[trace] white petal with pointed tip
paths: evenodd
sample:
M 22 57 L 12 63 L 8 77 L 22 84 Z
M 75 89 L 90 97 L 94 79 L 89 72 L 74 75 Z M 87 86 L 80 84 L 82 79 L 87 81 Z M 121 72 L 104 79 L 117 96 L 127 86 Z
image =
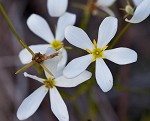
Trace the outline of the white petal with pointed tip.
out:
M 27 24 L 30 30 L 38 36 L 40 37 L 49 43 L 54 40 L 54 37 L 50 28 L 48 24 L 45 19 L 40 16 L 36 14 L 32 14 L 29 18 L 28 17 Z
M 77 76 L 82 73 L 82 72 L 86 70 L 86 69 L 92 62 L 93 56 L 90 54 L 80 57 L 74 59 L 70 62 L 68 64 L 65 68 L 63 72 L 64 76 L 68 78 L 73 78 Z
M 54 17 L 58 17 L 62 16 L 65 12 L 67 8 L 68 4 L 68 0 L 48 0 L 47 4 L 49 15 L 50 13 L 50 16 Z
M 51 73 L 55 75 L 55 74 L 57 70 L 58 63 L 60 59 L 60 58 L 59 54 L 58 56 L 56 56 L 53 58 L 45 60 L 43 63 Z M 47 50 L 45 55 L 49 56 L 55 53 L 57 53 L 56 50 L 50 47 L 47 49 Z M 52 76 L 48 73 L 46 72 L 48 71 L 45 71 L 46 77 L 49 78 Z
M 102 90 L 103 92 L 107 92 L 112 88 L 113 84 L 113 78 L 111 73 L 109 69 L 103 59 L 97 59 L 96 62 L 96 80 L 98 84 Z
M 42 83 L 46 80 L 41 78 L 40 78 L 34 75 L 31 75 L 25 72 L 24 71 L 24 76 L 27 77 L 28 77 L 32 79 L 36 80 Z
M 126 18 L 125 21 L 132 23 L 139 23 L 146 19 L 150 14 L 150 0 L 143 0 L 137 7 L 132 18 L 129 20 Z
M 62 53 L 60 57 L 60 60 L 58 64 L 57 70 L 62 70 L 65 66 L 67 62 L 68 57 L 67 52 L 65 48 L 63 48 L 60 50 Z
M 47 87 L 46 89 L 45 86 L 42 86 L 40 87 L 36 90 L 23 101 L 19 108 L 17 112 L 17 116 L 19 120 L 24 120 L 28 118 L 36 112 L 36 111 L 39 107 L 41 103 L 48 91 Z
M 50 89 L 50 96 L 51 108 L 56 117 L 60 120 L 58 121 L 69 121 L 69 116 L 68 111 L 66 105 L 61 96 L 56 88 L 57 87 L 54 87 Z
M 88 71 L 85 71 L 83 72 L 79 75 L 74 78 L 70 78 L 70 79 L 63 76 L 61 76 L 55 79 L 56 83 L 56 86 L 63 87 L 74 87 L 82 83 L 91 78 L 92 74 L 92 73 Z
M 76 15 L 71 13 L 66 12 L 63 16 L 61 16 L 58 20 L 56 31 L 56 40 L 58 40 L 63 41 L 64 39 L 65 28 L 70 25 L 74 25 L 76 20 Z
M 68 26 L 65 30 L 65 37 L 68 41 L 68 42 L 77 47 L 86 50 L 84 49 L 88 49 L 93 50 L 94 46 L 87 34 L 81 29 L 77 27 L 73 26 Z
M 98 40 L 98 46 L 101 48 L 107 45 L 115 35 L 117 31 L 118 23 L 118 22 L 117 18 L 113 17 L 106 17 L 102 22 L 100 26 L 99 25 Z
M 109 60 L 120 65 L 129 64 L 137 61 L 137 53 L 135 51 L 128 48 L 125 48 L 122 47 L 118 48 L 109 50 L 105 50 L 104 52 L 104 56 Z
M 103 6 L 108 7 L 112 5 L 116 0 L 97 0 L 97 4 L 100 6 Z
M 134 4 L 137 6 L 144 0 L 133 0 Z
M 26 64 L 32 61 L 32 56 L 26 49 L 22 49 L 24 50 L 21 50 L 19 54 L 19 58 L 22 63 L 22 64 Z M 30 49 L 35 53 L 41 52 L 39 53 L 44 54 L 45 54 L 48 47 L 50 47 L 50 45 L 48 44 L 39 44 L 37 45 L 33 45 L 29 46 Z

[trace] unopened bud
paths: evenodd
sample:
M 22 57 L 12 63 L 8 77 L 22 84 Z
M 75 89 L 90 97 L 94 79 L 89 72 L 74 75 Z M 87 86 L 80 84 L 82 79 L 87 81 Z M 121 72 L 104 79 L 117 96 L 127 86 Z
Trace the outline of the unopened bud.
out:
M 127 5 L 125 8 L 126 13 L 130 15 L 133 15 L 134 14 L 134 10 L 132 6 L 131 5 Z

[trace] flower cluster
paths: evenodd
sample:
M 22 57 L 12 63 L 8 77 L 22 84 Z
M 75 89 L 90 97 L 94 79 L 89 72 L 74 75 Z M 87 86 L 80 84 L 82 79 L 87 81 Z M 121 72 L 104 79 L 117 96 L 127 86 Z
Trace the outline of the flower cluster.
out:
M 113 39 L 117 31 L 118 25 L 118 19 L 116 18 L 114 13 L 109 7 L 117 1 L 115 0 L 97 0 L 94 4 L 95 8 L 99 8 L 110 15 L 103 20 L 99 27 L 98 34 L 98 38 L 91 40 L 84 30 L 78 27 L 74 26 L 76 19 L 76 15 L 70 12 L 66 12 L 68 4 L 68 0 L 48 0 L 47 4 L 49 15 L 53 17 L 58 17 L 55 35 L 52 33 L 51 29 L 45 19 L 39 15 L 35 14 L 30 15 L 27 21 L 27 25 L 32 32 L 41 38 L 46 41 L 46 44 L 30 45 L 28 49 L 26 48 L 19 53 L 19 57 L 22 63 L 23 64 L 27 64 L 25 68 L 29 67 L 35 63 L 39 64 L 43 67 L 45 74 L 45 78 L 41 78 L 24 72 L 24 76 L 36 80 L 43 85 L 36 90 L 23 101 L 19 108 L 17 112 L 17 116 L 19 120 L 24 120 L 28 118 L 36 112 L 45 96 L 49 91 L 50 101 L 50 106 L 53 112 L 57 118 L 61 121 L 69 121 L 69 114 L 66 105 L 58 91 L 56 87 L 63 87 L 67 88 L 74 87 L 90 79 L 92 75 L 92 73 L 86 70 L 91 63 L 95 61 L 95 75 L 96 81 L 99 86 L 103 92 L 108 92 L 112 88 L 113 84 L 113 77 L 111 72 L 106 64 L 104 60 L 106 59 L 111 61 L 117 64 L 122 65 L 129 64 L 137 61 L 137 53 L 133 50 L 128 48 L 122 47 L 117 48 L 113 49 L 109 49 L 108 43 Z M 133 0 L 136 7 L 133 7 L 128 1 L 126 7 L 122 9 L 126 12 L 125 21 L 131 23 L 139 23 L 146 19 L 150 14 L 150 0 Z M 67 64 L 68 57 L 66 47 L 62 40 L 66 39 L 71 44 L 83 50 L 87 53 L 86 55 L 76 58 Z M 126 18 L 130 16 L 130 19 Z
M 127 14 L 126 13 L 127 16 L 126 17 L 129 15 L 133 16 L 132 17 L 129 21 L 127 18 L 125 19 L 127 22 L 134 23 L 139 23 L 146 19 L 150 14 L 150 7 L 149 9 L 150 1 L 148 0 L 133 0 L 134 3 L 136 7 L 135 6 L 136 9 L 133 8 L 135 7 L 132 7 L 128 1 L 128 4 L 125 9 L 125 10 Z
M 45 96 L 48 92 L 49 90 L 50 98 L 50 105 L 53 112 L 57 118 L 61 121 L 69 121 L 69 116 L 66 104 L 63 100 L 56 87 L 65 87 L 67 88 L 74 87 L 91 78 L 92 74 L 91 72 L 85 70 L 77 76 L 73 78 L 67 78 L 63 75 L 63 71 L 65 67 L 67 60 L 67 52 L 65 48 L 65 46 L 63 42 L 64 38 L 65 38 L 64 33 L 65 28 L 70 25 L 74 25 L 76 20 L 76 15 L 68 12 L 65 12 L 67 7 L 68 1 L 66 0 L 61 3 L 58 1 L 48 0 L 48 10 L 50 15 L 54 17 L 59 17 L 58 20 L 57 24 L 55 38 L 48 24 L 44 18 L 36 14 L 32 14 L 27 20 L 27 24 L 30 30 L 37 35 L 47 42 L 49 43 L 47 44 L 30 45 L 29 47 L 35 54 L 34 58 L 27 49 L 23 49 L 19 54 L 19 57 L 22 63 L 25 64 L 31 63 L 34 59 L 37 63 L 43 63 L 50 73 L 49 73 L 45 70 L 44 69 L 46 77 L 45 79 L 34 76 L 29 74 L 25 72 L 23 76 L 28 77 L 38 81 L 42 83 L 43 85 L 36 90 L 22 102 L 17 112 L 17 115 L 18 119 L 23 120 L 27 119 L 29 117 L 37 110 Z

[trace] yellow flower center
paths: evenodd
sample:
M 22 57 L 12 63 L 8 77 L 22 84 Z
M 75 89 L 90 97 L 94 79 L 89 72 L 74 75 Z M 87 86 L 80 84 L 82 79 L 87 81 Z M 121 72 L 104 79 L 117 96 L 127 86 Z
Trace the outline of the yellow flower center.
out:
M 94 50 L 93 48 L 92 54 L 94 58 L 102 58 L 103 56 L 103 51 L 99 48 L 95 48 Z
M 50 78 L 47 79 L 43 82 L 46 88 L 53 88 L 56 84 L 54 79 Z
M 58 50 L 62 48 L 63 46 L 63 42 L 62 42 L 58 40 L 53 40 L 51 44 L 51 47 L 55 49 L 56 50 Z
M 93 43 L 95 48 L 91 51 L 92 50 L 86 49 L 87 52 L 93 55 L 93 59 L 92 62 L 93 62 L 98 58 L 105 58 L 105 57 L 103 53 L 104 50 L 106 50 L 108 46 L 102 47 L 104 48 L 99 48 L 98 49 L 97 44 L 94 38 Z

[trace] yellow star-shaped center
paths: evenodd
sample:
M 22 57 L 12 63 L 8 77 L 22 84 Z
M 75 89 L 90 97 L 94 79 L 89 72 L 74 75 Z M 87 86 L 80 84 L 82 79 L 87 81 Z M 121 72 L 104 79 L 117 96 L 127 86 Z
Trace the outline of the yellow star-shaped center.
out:
M 93 59 L 92 62 L 93 62 L 98 58 L 105 58 L 104 53 L 103 55 L 103 51 L 107 49 L 108 46 L 106 46 L 102 48 L 97 47 L 97 44 L 95 39 L 93 40 L 94 48 L 93 50 L 87 49 L 86 50 L 87 52 L 93 55 Z

